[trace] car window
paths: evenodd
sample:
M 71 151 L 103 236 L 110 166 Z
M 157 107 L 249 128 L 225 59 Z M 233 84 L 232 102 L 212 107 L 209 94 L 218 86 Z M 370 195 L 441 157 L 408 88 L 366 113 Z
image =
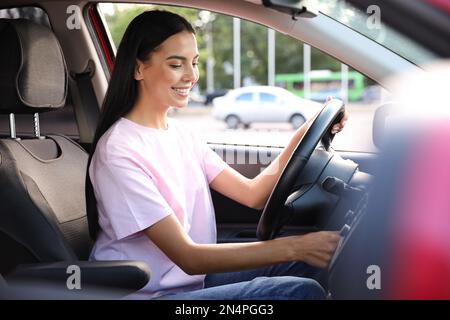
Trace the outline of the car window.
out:
M 259 94 L 260 102 L 265 103 L 275 103 L 277 101 L 277 97 L 275 95 L 267 93 L 261 93 Z
M 73 139 L 79 139 L 79 133 L 74 112 L 70 97 L 69 95 L 66 100 L 66 106 L 55 111 L 47 112 L 39 114 L 40 132 L 43 135 L 54 133 L 57 133 L 66 135 Z M 41 7 L 19 7 L 17 8 L 0 9 L 0 18 L 13 19 L 26 19 L 45 26 L 51 28 L 47 13 Z M 18 136 L 32 136 L 34 133 L 34 120 L 33 115 L 15 115 L 16 132 Z M 5 136 L 10 134 L 9 123 L 9 115 L 0 115 L 0 135 Z
M 286 91 L 285 97 L 297 97 L 314 101 L 323 104 L 328 96 L 345 100 L 350 114 L 345 130 L 335 137 L 333 145 L 336 150 L 357 151 L 365 152 L 377 150 L 372 141 L 372 122 L 374 111 L 381 103 L 385 96 L 382 89 L 377 95 L 366 94 L 367 90 L 376 83 L 332 57 L 317 49 L 262 25 L 220 14 L 203 10 L 172 6 L 107 3 L 102 3 L 97 6 L 112 37 L 112 45 L 117 47 L 128 23 L 136 16 L 145 10 L 160 9 L 171 11 L 183 15 L 194 26 L 200 55 L 199 64 L 200 79 L 196 88 L 195 99 L 191 98 L 187 107 L 169 114 L 173 117 L 179 117 L 189 127 L 210 143 L 225 143 L 249 145 L 286 146 L 289 142 L 295 129 L 292 115 L 287 113 L 285 108 L 265 114 L 252 115 L 252 120 L 235 119 L 237 115 L 232 113 L 234 103 L 251 100 L 251 93 L 257 94 L 261 89 L 251 90 L 253 86 L 275 86 Z M 303 108 L 305 114 L 301 116 L 306 118 L 313 114 L 305 101 L 300 99 L 294 104 L 299 107 L 287 112 L 297 112 Z M 233 96 L 233 90 L 247 86 L 246 93 L 236 94 L 233 102 L 217 98 L 227 91 Z M 273 102 L 277 99 L 269 92 L 258 97 L 254 95 L 255 101 Z M 269 66 L 269 59 L 273 59 L 273 68 Z M 240 34 L 232 31 L 239 26 Z M 307 68 L 306 57 L 309 57 L 309 70 Z M 233 115 L 233 123 L 226 123 Z M 269 55 L 270 49 L 275 54 Z
M 244 93 L 242 94 L 237 96 L 235 100 L 238 102 L 249 102 L 253 100 L 253 94 L 251 93 Z
M 386 24 L 385 23 L 379 6 L 375 5 L 368 6 L 366 13 L 345 2 L 346 1 L 332 0 L 306 0 L 306 5 L 311 5 L 319 9 L 320 12 L 334 19 L 382 45 L 405 58 L 417 64 L 422 64 L 436 59 L 436 56 L 426 48 L 400 33 Z M 369 15 L 374 20 L 368 19 Z

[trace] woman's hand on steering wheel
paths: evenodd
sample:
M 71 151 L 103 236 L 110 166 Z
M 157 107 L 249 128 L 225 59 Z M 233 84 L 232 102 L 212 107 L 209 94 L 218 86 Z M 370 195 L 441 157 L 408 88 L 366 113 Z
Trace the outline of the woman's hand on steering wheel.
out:
M 345 110 L 343 115 L 340 121 L 334 125 L 333 126 L 330 130 L 331 134 L 335 135 L 336 134 L 343 130 L 347 121 L 349 117 L 349 114 L 347 110 Z M 309 127 L 320 111 L 316 113 L 316 115 L 307 121 L 307 126 Z M 325 103 L 326 103 L 332 100 L 333 98 L 330 96 L 328 96 Z
M 291 210 L 287 210 L 286 201 L 291 192 L 296 180 L 302 173 L 319 142 L 322 142 L 324 152 L 333 152 L 330 145 L 334 135 L 333 131 L 338 132 L 343 128 L 348 117 L 344 103 L 339 100 L 327 100 L 323 108 L 316 116 L 311 119 L 307 125 L 302 127 L 304 131 L 301 139 L 293 151 L 272 191 L 261 215 L 257 230 L 257 235 L 260 240 L 264 240 L 273 239 L 281 229 L 284 224 L 289 219 Z
M 335 124 L 331 129 L 331 134 L 333 134 L 333 135 L 343 130 L 343 128 L 344 128 L 349 116 L 349 114 L 347 110 L 345 110 L 343 115 L 339 123 Z M 328 102 L 332 100 L 333 98 L 330 96 L 328 96 L 326 100 L 326 102 Z

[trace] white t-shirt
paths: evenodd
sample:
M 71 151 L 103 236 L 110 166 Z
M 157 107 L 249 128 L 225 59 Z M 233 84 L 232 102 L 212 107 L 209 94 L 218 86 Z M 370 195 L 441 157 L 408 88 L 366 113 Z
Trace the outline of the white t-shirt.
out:
M 166 294 L 193 290 L 203 288 L 204 275 L 187 275 L 164 254 L 142 231 L 172 213 L 177 217 L 188 236 L 196 243 L 216 243 L 216 234 L 215 215 L 209 188 L 209 184 L 227 165 L 213 150 L 174 120 L 170 118 L 168 130 L 163 130 L 145 127 L 125 118 L 121 118 L 102 136 L 98 143 L 89 169 L 89 173 L 96 197 L 101 229 L 90 256 L 90 260 L 141 260 L 147 263 L 151 271 L 151 279 L 147 285 L 131 298 L 151 298 Z

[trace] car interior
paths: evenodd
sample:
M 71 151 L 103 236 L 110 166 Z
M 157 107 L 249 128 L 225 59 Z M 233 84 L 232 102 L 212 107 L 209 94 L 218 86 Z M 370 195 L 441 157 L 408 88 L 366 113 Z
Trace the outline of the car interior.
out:
M 151 277 L 151 267 L 139 261 L 87 261 L 92 244 L 88 230 L 85 199 L 85 180 L 88 155 L 100 109 L 114 60 L 114 50 L 108 43 L 109 39 L 95 2 L 48 0 L 44 1 L 6 0 L 0 5 L 0 9 L 39 6 L 48 16 L 48 26 L 26 19 L 0 18 L 0 38 L 3 44 L 0 50 L 0 135 L 0 251 L 2 255 L 0 265 L 1 283 L 52 283 L 59 294 L 66 287 L 67 267 L 76 264 L 82 269 L 85 297 L 95 296 L 99 287 L 122 297 L 143 287 Z M 337 230 L 344 238 L 358 222 L 368 201 L 367 194 L 371 186 L 378 157 L 376 153 L 332 150 L 332 138 L 326 132 L 339 118 L 345 105 L 336 100 L 324 108 L 292 156 L 263 211 L 250 209 L 212 190 L 212 196 L 216 214 L 218 242 L 242 242 L 262 240 L 320 230 Z M 219 12 L 263 24 L 314 46 L 348 64 L 382 84 L 386 75 L 415 65 L 321 14 L 313 19 L 300 16 L 292 20 L 289 13 L 276 11 L 255 1 L 172 0 L 151 2 L 192 7 Z M 226 160 L 225 155 L 232 154 L 246 159 L 260 153 L 276 155 L 282 151 L 281 147 L 253 146 L 214 143 L 209 146 Z M 343 277 L 339 277 L 350 261 L 338 250 L 328 270 L 330 274 L 329 292 L 332 298 L 353 297 L 341 290 Z M 46 120 L 59 113 L 58 122 L 71 116 L 77 126 L 65 132 L 42 132 Z M 265 163 L 230 164 L 249 179 L 260 173 Z M 68 28 L 68 13 L 74 14 L 79 27 Z M 360 295 L 364 288 L 351 294 Z
M 2 94 L 5 98 L 2 104 L 2 114 L 9 114 L 11 123 L 11 137 L 1 140 L 1 179 L 4 184 L 1 194 L 3 204 L 2 215 L 2 249 L 5 254 L 2 265 L 2 274 L 9 274 L 8 279 L 33 274 L 42 278 L 58 276 L 64 279 L 67 266 L 78 261 L 83 268 L 83 272 L 89 283 L 124 289 L 136 290 L 148 281 L 149 273 L 148 268 L 140 262 L 110 261 L 98 263 L 86 261 L 91 247 L 86 216 L 84 195 L 85 177 L 88 155 L 80 145 L 64 135 L 51 135 L 41 136 L 39 130 L 39 113 L 53 111 L 65 106 L 67 94 L 67 72 L 61 49 L 55 36 L 48 28 L 24 19 L 3 19 L 1 23 L 2 37 L 8 45 L 2 48 L 3 79 Z M 14 132 L 15 114 L 34 114 L 34 138 L 18 138 Z M 40 262 L 40 264 L 26 267 L 22 264 Z

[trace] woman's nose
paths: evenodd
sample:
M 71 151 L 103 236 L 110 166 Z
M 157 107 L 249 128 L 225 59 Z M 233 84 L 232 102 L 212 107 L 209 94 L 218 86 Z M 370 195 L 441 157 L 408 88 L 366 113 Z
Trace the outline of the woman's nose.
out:
M 194 66 L 190 66 L 192 67 L 188 67 L 185 73 L 184 78 L 185 80 L 193 82 L 196 82 L 198 78 L 198 72 L 196 67 Z

